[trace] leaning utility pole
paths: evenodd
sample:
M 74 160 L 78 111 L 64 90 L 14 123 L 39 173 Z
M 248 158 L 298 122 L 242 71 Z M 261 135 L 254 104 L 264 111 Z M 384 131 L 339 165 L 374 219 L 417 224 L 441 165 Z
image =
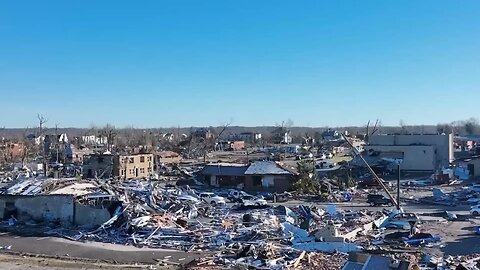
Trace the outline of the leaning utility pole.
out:
M 347 143 L 357 155 L 364 163 L 369 171 L 372 175 L 373 177 L 387 194 L 391 201 L 394 206 L 398 209 L 399 209 L 399 205 L 393 196 L 388 190 L 381 179 L 378 176 L 363 157 L 361 154 L 353 145 L 344 134 L 341 134 L 344 139 Z

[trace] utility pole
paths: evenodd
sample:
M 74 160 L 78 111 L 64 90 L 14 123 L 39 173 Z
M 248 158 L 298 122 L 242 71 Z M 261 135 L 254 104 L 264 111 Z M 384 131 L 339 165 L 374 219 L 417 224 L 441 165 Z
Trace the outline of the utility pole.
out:
M 388 196 L 393 205 L 397 208 L 400 206 L 397 203 L 397 201 L 389 191 L 382 181 L 364 158 L 362 155 L 353 145 L 343 133 L 342 136 L 347 143 L 352 149 L 357 156 L 362 160 L 373 177 Z
M 400 163 L 401 162 L 397 161 L 397 173 L 398 171 L 397 180 L 397 210 L 400 210 L 400 182 L 401 174 L 400 167 Z
M 58 129 L 58 124 L 55 124 L 55 133 L 56 137 L 55 138 L 56 142 L 55 140 L 56 156 L 56 162 L 58 165 L 59 161 L 59 146 Z
M 44 174 L 46 177 L 47 173 L 47 167 L 46 156 L 45 141 L 45 137 L 43 134 L 43 126 L 48 120 L 43 115 L 37 114 L 37 116 L 39 123 L 39 134 L 40 138 L 44 137 L 43 138 L 43 141 L 41 140 L 40 143 L 41 150 L 43 163 L 43 168 Z

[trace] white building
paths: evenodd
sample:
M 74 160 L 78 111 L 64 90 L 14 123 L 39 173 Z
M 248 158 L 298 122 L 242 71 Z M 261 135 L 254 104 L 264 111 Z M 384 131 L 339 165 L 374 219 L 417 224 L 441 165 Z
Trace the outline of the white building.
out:
M 421 171 L 435 171 L 435 170 L 448 167 L 454 159 L 453 144 L 453 134 L 448 134 L 438 135 L 374 135 L 369 138 L 369 144 L 364 147 L 366 153 L 384 158 L 399 158 L 403 159 L 401 166 L 402 170 Z

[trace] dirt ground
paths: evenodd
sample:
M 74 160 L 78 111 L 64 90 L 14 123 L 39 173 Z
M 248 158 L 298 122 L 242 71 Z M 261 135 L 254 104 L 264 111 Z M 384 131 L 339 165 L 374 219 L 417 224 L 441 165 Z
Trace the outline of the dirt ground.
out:
M 27 269 L 38 270 L 42 270 L 81 269 L 103 269 L 101 270 L 120 269 L 130 270 L 137 269 L 160 269 L 164 270 L 171 269 L 177 269 L 173 267 L 153 266 L 119 265 L 114 265 L 103 263 L 84 260 L 68 259 L 70 260 L 52 258 L 33 256 L 14 254 L 0 253 L 0 269 L 19 270 Z
M 44 258 L 52 258 L 56 259 L 61 258 L 68 261 L 86 262 L 87 268 L 83 267 L 78 269 L 98 269 L 90 266 L 93 263 L 105 263 L 113 266 L 117 270 L 119 265 L 146 265 L 175 266 L 187 263 L 196 258 L 203 257 L 207 253 L 191 252 L 187 253 L 182 251 L 161 249 L 141 248 L 106 243 L 92 242 L 77 242 L 55 237 L 33 237 L 19 236 L 8 233 L 2 233 L 0 236 L 0 252 L 11 254 L 34 254 L 29 257 L 35 257 L 38 253 Z M 104 266 L 100 269 L 111 269 Z M 5 268 L 0 265 L 0 269 L 11 269 Z M 78 268 L 76 263 L 73 266 Z M 67 266 L 61 265 L 65 268 Z

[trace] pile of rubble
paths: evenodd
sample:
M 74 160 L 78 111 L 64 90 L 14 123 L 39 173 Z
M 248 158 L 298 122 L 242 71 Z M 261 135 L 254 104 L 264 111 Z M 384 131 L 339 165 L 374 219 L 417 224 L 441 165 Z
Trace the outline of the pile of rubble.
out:
M 311 205 L 301 205 L 294 207 L 237 204 L 233 206 L 226 204 L 211 204 L 203 200 L 196 191 L 187 187 L 183 189 L 146 180 L 118 181 L 102 181 L 76 182 L 72 179 L 54 180 L 29 179 L 10 186 L 7 190 L 10 194 L 38 195 L 44 192 L 51 194 L 73 194 L 76 203 L 107 208 L 110 216 L 96 226 L 89 225 L 65 227 L 49 228 L 47 234 L 60 236 L 75 241 L 95 241 L 140 247 L 173 249 L 189 252 L 200 252 L 205 255 L 202 259 L 191 262 L 187 265 L 194 269 L 201 269 L 205 267 L 222 269 L 234 267 L 244 268 L 285 269 L 291 268 L 306 269 L 340 269 L 347 261 L 356 264 L 366 264 L 370 261 L 377 261 L 400 268 L 401 262 L 416 262 L 422 252 L 416 246 L 438 242 L 434 236 L 413 232 L 409 222 L 417 217 L 406 214 L 364 210 L 354 211 L 338 211 L 335 205 L 331 204 L 321 208 Z M 360 255 L 355 262 L 347 257 L 347 253 L 357 253 L 378 254 L 372 260 Z M 339 200 L 347 200 L 347 194 L 337 193 Z M 401 233 L 392 233 L 387 230 L 393 225 Z M 13 220 L 12 225 L 23 226 L 21 221 Z

